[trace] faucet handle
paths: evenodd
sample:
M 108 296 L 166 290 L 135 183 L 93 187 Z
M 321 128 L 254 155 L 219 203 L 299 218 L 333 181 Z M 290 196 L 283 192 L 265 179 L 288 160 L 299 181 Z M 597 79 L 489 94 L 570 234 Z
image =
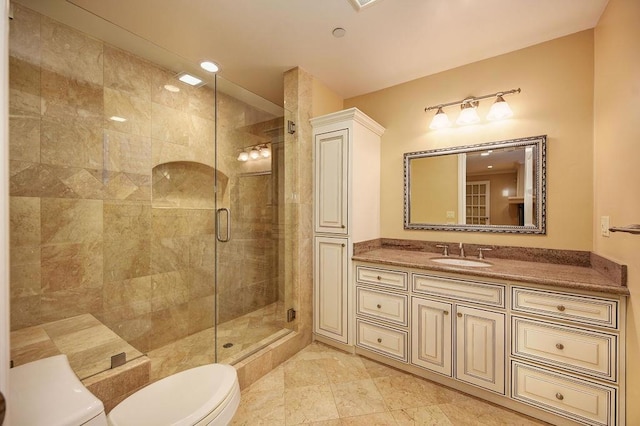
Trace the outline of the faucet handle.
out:
M 492 249 L 490 248 L 478 248 L 478 259 L 484 259 L 484 255 L 483 252 L 486 251 L 492 251 Z
M 439 248 L 443 248 L 443 256 L 449 256 L 449 246 L 447 245 L 437 245 L 434 247 Z

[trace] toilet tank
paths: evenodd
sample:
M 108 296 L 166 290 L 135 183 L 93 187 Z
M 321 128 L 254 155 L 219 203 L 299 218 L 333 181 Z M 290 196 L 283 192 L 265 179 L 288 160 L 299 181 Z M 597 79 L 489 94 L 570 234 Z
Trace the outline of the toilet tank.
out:
M 58 355 L 26 364 L 10 369 L 9 380 L 8 412 L 12 426 L 107 426 L 103 403 L 84 387 L 69 365 L 66 355 Z

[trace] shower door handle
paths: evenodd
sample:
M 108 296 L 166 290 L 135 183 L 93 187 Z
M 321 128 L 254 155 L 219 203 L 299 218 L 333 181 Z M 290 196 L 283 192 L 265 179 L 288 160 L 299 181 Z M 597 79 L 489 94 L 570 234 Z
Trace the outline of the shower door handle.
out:
M 229 242 L 231 235 L 231 221 L 230 210 L 227 208 L 219 208 L 216 212 L 216 237 L 219 242 Z M 225 212 L 227 217 L 226 226 L 226 235 L 224 239 L 220 233 L 221 212 Z

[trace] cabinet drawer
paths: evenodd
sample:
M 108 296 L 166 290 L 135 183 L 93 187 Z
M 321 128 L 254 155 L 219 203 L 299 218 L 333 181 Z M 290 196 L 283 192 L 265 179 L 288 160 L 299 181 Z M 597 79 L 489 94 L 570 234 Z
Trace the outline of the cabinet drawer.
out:
M 380 354 L 406 362 L 407 360 L 407 333 L 405 332 L 375 325 L 363 321 L 357 320 L 357 331 L 356 342 L 358 346 L 380 353 Z
M 566 369 L 612 381 L 617 381 L 617 336 L 604 333 L 600 333 L 542 322 L 512 317 L 512 355 L 546 363 Z
M 387 321 L 404 326 L 408 326 L 407 309 L 407 296 L 385 293 L 369 289 L 358 287 L 356 300 L 357 306 L 356 308 L 359 315 L 366 315 L 378 319 Z
M 501 285 L 460 280 L 428 275 L 413 274 L 413 291 L 420 293 L 465 301 L 470 301 L 487 305 L 500 307 L 504 307 L 504 297 L 505 287 Z
M 404 290 L 408 290 L 407 279 L 407 273 L 405 272 L 387 270 L 362 266 L 356 266 L 356 280 L 361 283 L 373 284 L 375 285 L 397 289 Z
M 614 300 L 587 296 L 580 296 L 564 293 L 513 287 L 512 292 L 512 310 L 522 312 L 543 315 L 555 318 L 560 318 L 578 322 L 612 328 L 618 328 L 618 301 Z
M 520 401 L 590 425 L 612 425 L 616 424 L 614 409 L 616 405 L 616 388 L 599 385 L 585 380 L 566 375 L 562 375 L 546 370 L 520 363 L 514 362 L 512 366 L 512 398 Z

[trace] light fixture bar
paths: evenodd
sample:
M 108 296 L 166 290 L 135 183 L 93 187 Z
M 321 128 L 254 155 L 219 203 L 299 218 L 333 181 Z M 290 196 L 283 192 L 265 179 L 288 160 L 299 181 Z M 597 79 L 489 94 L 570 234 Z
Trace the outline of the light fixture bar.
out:
M 503 96 L 516 93 L 520 93 L 522 89 L 519 88 L 506 91 L 502 91 L 490 94 L 479 96 L 475 96 L 456 101 L 430 106 L 425 108 L 425 112 L 436 109 L 456 105 L 467 103 L 473 103 L 480 100 L 499 96 L 499 95 Z

